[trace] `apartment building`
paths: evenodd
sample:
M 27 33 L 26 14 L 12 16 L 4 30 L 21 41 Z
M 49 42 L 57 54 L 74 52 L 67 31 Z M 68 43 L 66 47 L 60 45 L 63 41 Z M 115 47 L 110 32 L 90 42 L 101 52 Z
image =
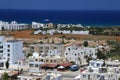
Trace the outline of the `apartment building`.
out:
M 22 59 L 24 59 L 24 54 L 22 49 L 23 47 L 23 42 L 22 41 L 14 40 L 5 40 L 5 37 L 4 36 L 0 36 L 0 66 L 3 67 L 5 66 L 6 61 L 9 61 L 10 66 L 16 64 L 18 64 L 18 61 Z
M 20 30 L 27 29 L 28 28 L 27 24 L 24 24 L 18 23 L 15 21 L 10 22 L 12 23 L 0 21 L 0 30 Z
M 29 46 L 30 50 L 31 53 L 36 52 L 40 54 L 44 53 L 46 56 L 49 51 L 50 50 L 56 50 L 56 52 L 60 54 L 62 56 L 63 56 L 64 50 L 64 44 L 33 44 Z

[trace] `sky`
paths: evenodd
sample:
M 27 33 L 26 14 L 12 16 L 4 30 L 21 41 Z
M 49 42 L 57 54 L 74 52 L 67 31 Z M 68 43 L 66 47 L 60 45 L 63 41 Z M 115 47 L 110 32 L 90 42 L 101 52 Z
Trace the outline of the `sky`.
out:
M 120 0 L 0 0 L 0 9 L 31 9 L 46 10 L 120 10 Z

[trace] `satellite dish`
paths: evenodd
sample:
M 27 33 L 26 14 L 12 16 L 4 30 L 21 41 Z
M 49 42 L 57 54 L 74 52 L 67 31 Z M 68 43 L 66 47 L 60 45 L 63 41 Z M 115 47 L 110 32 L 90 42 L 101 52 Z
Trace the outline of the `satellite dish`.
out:
M 39 57 L 39 53 L 35 52 L 33 54 L 34 57 Z

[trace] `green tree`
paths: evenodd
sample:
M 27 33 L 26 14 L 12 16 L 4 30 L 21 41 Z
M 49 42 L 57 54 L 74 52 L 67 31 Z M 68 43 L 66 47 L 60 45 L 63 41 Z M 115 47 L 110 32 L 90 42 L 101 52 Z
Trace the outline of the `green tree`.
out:
M 30 53 L 28 53 L 27 56 L 28 57 L 32 56 L 32 54 Z
M 6 65 L 6 69 L 10 68 L 9 67 L 9 61 L 7 59 Z
M 88 41 L 84 41 L 84 44 L 83 42 L 84 47 L 87 47 L 88 45 Z
M 7 74 L 6 71 L 3 75 L 3 80 L 8 80 L 9 78 L 8 72 Z
M 105 54 L 98 50 L 97 57 L 99 59 L 103 59 L 103 60 L 107 59 L 106 54 Z

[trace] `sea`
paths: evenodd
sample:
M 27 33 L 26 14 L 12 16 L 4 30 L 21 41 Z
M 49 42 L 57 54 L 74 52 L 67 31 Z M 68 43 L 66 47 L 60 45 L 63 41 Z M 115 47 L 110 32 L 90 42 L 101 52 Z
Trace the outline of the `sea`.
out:
M 0 20 L 5 21 L 6 21 L 10 22 L 15 20 L 16 21 L 19 23 L 24 23 L 31 24 L 32 22 L 33 21 L 43 23 L 51 23 L 49 22 L 56 24 L 81 24 L 87 26 L 120 26 L 120 11 L 110 10 L 105 10 L 107 11 L 103 10 L 15 10 L 1 9 L 0 12 Z

